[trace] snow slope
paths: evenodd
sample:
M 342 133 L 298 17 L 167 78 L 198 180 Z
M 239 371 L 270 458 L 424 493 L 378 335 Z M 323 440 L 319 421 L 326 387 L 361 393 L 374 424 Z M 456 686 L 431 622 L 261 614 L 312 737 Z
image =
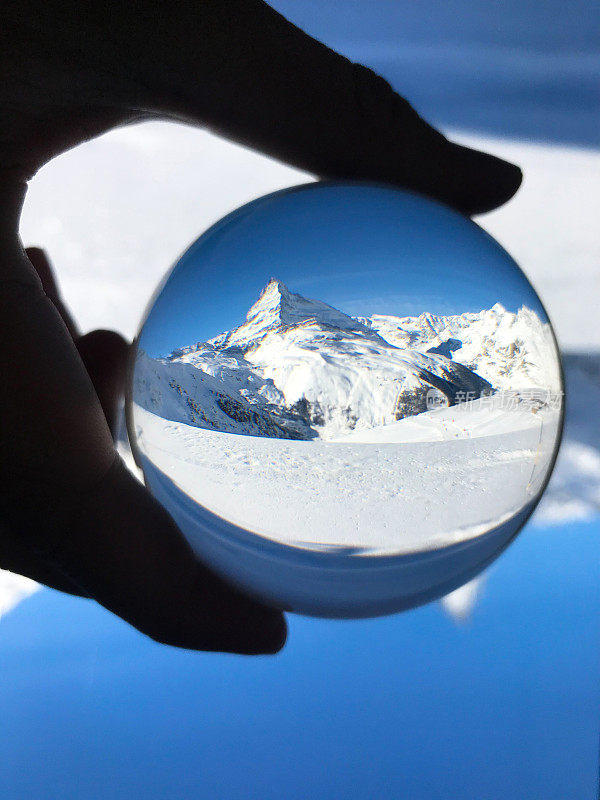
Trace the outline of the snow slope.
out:
M 476 439 L 484 436 L 507 435 L 513 432 L 529 429 L 540 431 L 540 426 L 550 424 L 544 435 L 556 430 L 560 400 L 556 396 L 549 406 L 546 392 L 530 390 L 526 393 L 512 392 L 500 392 L 474 400 L 460 403 L 450 407 L 443 407 L 403 419 L 392 424 L 368 430 L 357 430 L 336 441 L 372 443 L 381 442 L 394 443 L 432 441 L 444 442 L 456 439 Z
M 497 303 L 491 310 L 439 318 L 425 312 L 418 317 L 391 317 L 353 318 L 326 304 L 291 292 L 282 282 L 272 278 L 248 312 L 243 324 L 212 339 L 174 350 L 167 358 L 152 359 L 140 349 L 134 375 L 134 402 L 166 418 L 225 432 L 298 439 L 328 439 L 393 423 L 399 419 L 426 411 L 431 400 L 447 405 L 488 394 L 497 389 L 540 388 L 557 392 L 561 383 L 551 329 L 531 310 L 523 307 L 514 315 Z
M 430 549 L 474 537 L 509 519 L 538 494 L 553 454 L 559 415 L 547 406 L 537 409 L 497 409 L 495 423 L 485 428 L 489 410 L 480 408 L 484 398 L 449 409 L 440 409 L 419 416 L 438 420 L 419 436 L 407 442 L 398 428 L 415 428 L 417 416 L 369 431 L 370 441 L 354 441 L 351 435 L 340 441 L 298 441 L 222 433 L 167 420 L 134 405 L 136 437 L 142 453 L 179 488 L 209 510 L 235 524 L 276 541 L 308 547 L 353 548 L 368 554 L 404 553 Z M 449 412 L 460 418 L 462 430 L 458 436 L 456 422 L 450 435 L 441 440 L 450 423 Z

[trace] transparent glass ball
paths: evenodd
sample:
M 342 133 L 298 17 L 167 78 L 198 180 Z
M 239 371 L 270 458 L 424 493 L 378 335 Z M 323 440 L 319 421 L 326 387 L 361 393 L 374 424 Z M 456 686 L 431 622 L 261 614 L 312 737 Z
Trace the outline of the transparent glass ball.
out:
M 563 386 L 559 355 L 550 322 L 535 291 L 511 257 L 475 223 L 439 203 L 399 189 L 361 183 L 319 183 L 267 195 L 235 211 L 210 228 L 181 256 L 155 295 L 137 338 L 128 399 L 128 425 L 132 449 L 150 490 L 172 515 L 202 561 L 252 595 L 283 609 L 323 616 L 356 617 L 394 612 L 440 597 L 471 579 L 502 551 L 529 518 L 549 479 L 560 440 L 563 411 Z

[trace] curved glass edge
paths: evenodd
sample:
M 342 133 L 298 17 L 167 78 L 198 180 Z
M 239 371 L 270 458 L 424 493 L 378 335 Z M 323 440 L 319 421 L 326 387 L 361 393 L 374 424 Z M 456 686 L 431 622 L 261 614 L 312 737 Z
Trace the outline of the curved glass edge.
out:
M 508 520 L 485 534 L 443 548 L 398 555 L 364 556 L 359 554 L 308 550 L 272 541 L 227 522 L 192 500 L 146 458 L 142 456 L 143 470 L 147 485 L 158 500 L 166 507 L 200 559 L 231 583 L 260 600 L 283 610 L 319 617 L 352 618 L 379 616 L 406 610 L 441 597 L 468 582 L 497 557 L 521 530 L 540 498 L 535 499 Z M 284 597 L 288 598 L 287 606 L 281 605 Z
M 279 596 L 259 591 L 222 568 L 209 557 L 204 549 L 198 555 L 227 579 L 266 602 L 283 610 L 316 616 L 347 618 L 369 617 L 395 613 L 438 599 L 468 582 L 499 557 L 518 535 L 532 515 L 546 490 L 556 464 L 564 431 L 566 396 L 563 358 L 550 317 L 538 293 L 533 287 L 551 329 L 559 370 L 562 400 L 554 450 L 539 494 L 516 515 L 498 528 L 470 541 L 475 542 L 490 537 L 502 529 L 504 541 L 498 542 L 496 549 L 485 556 L 475 565 L 460 574 L 401 600 L 397 597 L 373 604 L 359 600 L 355 609 L 344 603 L 337 605 L 333 602 L 327 607 L 314 602 L 313 593 L 301 599 L 300 606 L 293 602 L 290 607 L 282 608 Z M 259 205 L 286 194 L 331 186 L 361 186 L 399 191 L 425 200 L 447 210 L 470 223 L 488 237 L 496 247 L 507 255 L 529 283 L 533 285 L 523 270 L 503 247 L 477 223 L 437 200 L 390 184 L 365 181 L 336 181 L 309 182 L 282 189 L 260 197 L 231 212 L 209 228 L 185 249 L 166 274 L 152 295 L 142 316 L 139 331 L 131 346 L 125 394 L 125 418 L 129 443 L 135 463 L 142 470 L 147 487 L 169 512 L 159 487 L 149 476 L 158 472 L 142 454 L 135 443 L 132 396 L 133 374 L 140 335 L 156 299 L 181 260 L 217 230 Z M 218 523 L 217 529 L 226 523 L 177 490 L 185 501 L 172 516 L 185 534 L 186 523 L 191 519 L 188 504 L 193 504 L 196 512 L 200 509 Z M 197 523 L 203 537 L 213 532 L 204 524 Z M 178 519 L 180 507 L 186 509 L 182 525 Z M 461 545 L 452 545 L 434 552 L 442 553 Z M 396 556 L 394 560 L 411 558 L 411 556 Z M 286 551 L 289 546 L 272 544 Z M 171 481 L 165 476 L 166 481 L 175 488 Z M 319 559 L 323 558 L 324 553 L 318 553 Z M 514 530 L 507 530 L 514 523 Z M 164 499 L 173 499 L 165 494 Z M 187 537 L 195 550 L 194 543 Z

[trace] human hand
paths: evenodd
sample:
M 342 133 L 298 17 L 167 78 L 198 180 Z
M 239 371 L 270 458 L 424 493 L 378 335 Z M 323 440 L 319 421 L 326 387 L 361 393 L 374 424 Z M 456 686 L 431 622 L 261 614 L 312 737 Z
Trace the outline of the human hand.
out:
M 322 177 L 384 181 L 428 194 L 468 214 L 489 210 L 508 200 L 520 185 L 521 171 L 499 159 L 449 142 L 425 122 L 375 73 L 351 63 L 299 31 L 259 0 L 161 4 L 153 0 L 132 4 L 81 4 L 68 0 L 24 0 L 17 7 L 0 9 L 0 282 L 0 348 L 3 378 L 0 394 L 0 470 L 2 477 L 0 565 L 64 590 L 92 597 L 156 640 L 189 648 L 249 653 L 276 652 L 286 639 L 283 616 L 242 595 L 200 564 L 168 515 L 129 473 L 115 453 L 110 430 L 124 378 L 127 344 L 115 334 L 98 331 L 81 338 L 60 299 L 47 259 L 39 249 L 23 251 L 18 236 L 19 215 L 28 180 L 49 158 L 114 126 L 149 118 L 166 118 L 203 126 Z

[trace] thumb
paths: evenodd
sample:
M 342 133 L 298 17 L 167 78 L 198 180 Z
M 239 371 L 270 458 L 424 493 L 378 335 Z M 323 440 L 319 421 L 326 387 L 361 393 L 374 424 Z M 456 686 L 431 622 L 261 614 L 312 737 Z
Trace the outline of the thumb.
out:
M 29 485 L 12 484 L 6 497 L 0 497 L 0 507 L 11 531 L 41 561 L 84 594 L 88 595 L 158 642 L 184 648 L 245 654 L 275 653 L 282 648 L 287 634 L 283 614 L 265 607 L 227 584 L 199 561 L 169 515 L 141 484 L 130 474 L 120 459 L 116 458 L 108 473 L 91 487 L 57 493 L 41 485 L 33 493 Z

